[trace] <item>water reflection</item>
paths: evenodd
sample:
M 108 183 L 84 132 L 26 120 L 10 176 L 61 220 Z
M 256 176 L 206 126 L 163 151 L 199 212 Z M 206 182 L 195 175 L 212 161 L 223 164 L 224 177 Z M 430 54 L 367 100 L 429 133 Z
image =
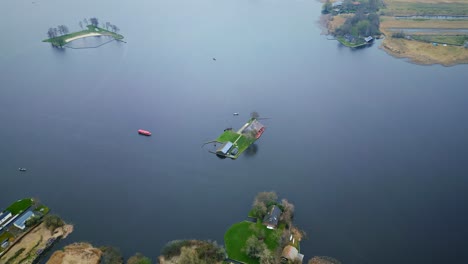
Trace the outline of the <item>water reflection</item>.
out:
M 244 155 L 247 157 L 252 157 L 256 155 L 258 151 L 258 145 L 254 143 L 255 144 L 250 145 L 244 152 Z

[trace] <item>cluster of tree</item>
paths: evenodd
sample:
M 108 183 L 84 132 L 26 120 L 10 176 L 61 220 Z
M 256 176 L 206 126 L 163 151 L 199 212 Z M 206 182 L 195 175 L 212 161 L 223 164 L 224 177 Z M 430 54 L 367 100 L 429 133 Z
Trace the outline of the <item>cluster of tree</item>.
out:
M 82 29 L 83 27 L 83 22 L 86 26 L 91 25 L 92 25 L 96 27 L 99 25 L 99 21 L 98 18 L 94 17 L 93 17 L 88 20 L 87 18 L 84 18 L 83 21 L 79 21 L 79 25 Z
M 96 27 L 98 27 L 100 23 L 99 24 L 99 19 L 95 17 L 91 18 L 88 20 L 86 17 L 83 21 L 79 21 L 79 24 L 80 28 L 84 29 L 84 26 L 92 25 Z M 102 28 L 105 28 L 110 31 L 117 32 L 121 30 L 117 27 L 118 26 L 112 24 L 109 22 L 102 22 L 101 25 Z
M 279 258 L 268 249 L 263 239 L 260 239 L 254 234 L 248 238 L 243 249 L 244 252 L 250 257 L 258 259 L 261 264 L 277 264 L 279 260 Z
M 136 253 L 135 255 L 131 257 L 127 260 L 127 264 L 149 264 L 153 263 L 150 261 L 152 260 L 147 257 L 146 257 L 140 253 Z
M 44 217 L 44 222 L 46 227 L 52 232 L 56 229 L 65 225 L 64 221 L 58 216 L 49 214 Z
M 263 219 L 267 213 L 269 208 L 277 203 L 277 198 L 278 200 L 277 194 L 274 192 L 260 192 L 256 196 L 252 205 L 252 209 L 251 211 L 252 215 L 260 219 Z
M 41 216 L 35 215 L 34 216 L 25 221 L 25 225 L 26 227 L 30 227 L 34 226 L 40 222 L 41 220 Z
M 378 14 L 374 13 L 366 14 L 363 10 L 359 10 L 353 17 L 347 18 L 344 24 L 336 30 L 335 34 L 342 36 L 350 35 L 356 37 L 363 37 L 376 35 L 380 33 L 379 29 L 380 23 L 380 19 Z
M 104 246 L 99 249 L 102 251 L 101 262 L 101 264 L 123 264 L 124 259 L 119 249 L 111 246 Z
M 406 36 L 404 32 L 402 31 L 398 32 L 392 33 L 392 37 L 395 38 L 405 38 Z
M 64 25 L 60 25 L 55 28 L 49 28 L 47 34 L 49 38 L 54 38 L 59 36 L 64 35 L 69 33 L 68 27 Z
M 216 242 L 207 241 L 189 240 L 176 240 L 170 242 L 164 247 L 162 251 L 162 255 L 167 259 L 177 256 L 179 257 L 179 263 L 194 264 L 211 264 L 218 263 L 223 260 L 224 260 L 226 255 L 223 247 L 218 245 Z
M 362 11 L 366 13 L 373 13 L 379 11 L 379 9 L 384 3 L 380 0 L 344 0 L 340 6 L 335 7 L 338 11 L 338 13 L 354 13 L 358 11 Z M 331 0 L 327 0 L 322 7 L 322 13 L 325 14 L 333 13 L 334 9 L 333 4 Z

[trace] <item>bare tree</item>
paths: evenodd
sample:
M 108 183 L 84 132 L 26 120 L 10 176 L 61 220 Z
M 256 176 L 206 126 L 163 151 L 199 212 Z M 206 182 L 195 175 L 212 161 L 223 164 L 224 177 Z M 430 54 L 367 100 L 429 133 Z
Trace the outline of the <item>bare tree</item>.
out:
M 61 25 L 59 25 L 58 24 L 57 29 L 58 32 L 61 36 L 63 33 Z
M 97 27 L 99 24 L 99 20 L 95 17 L 91 18 L 90 17 L 90 22 L 93 26 Z
M 111 22 L 106 22 L 105 25 L 105 27 L 108 31 L 111 24 L 109 23 Z
M 63 34 L 67 34 L 69 32 L 68 27 L 64 25 L 60 25 L 59 27 L 62 33 Z
M 291 202 L 290 204 L 287 199 L 282 199 L 281 204 L 283 208 L 283 212 L 281 216 L 281 220 L 283 221 L 289 226 L 291 225 L 293 217 L 294 217 L 294 206 Z
M 86 18 L 83 20 L 86 25 L 90 24 L 89 23 L 87 18 Z
M 83 25 L 82 21 L 79 21 L 79 25 L 81 29 L 83 29 Z
M 51 38 L 55 38 L 56 36 L 54 29 L 55 28 L 49 28 L 48 32 L 47 33 L 48 37 Z

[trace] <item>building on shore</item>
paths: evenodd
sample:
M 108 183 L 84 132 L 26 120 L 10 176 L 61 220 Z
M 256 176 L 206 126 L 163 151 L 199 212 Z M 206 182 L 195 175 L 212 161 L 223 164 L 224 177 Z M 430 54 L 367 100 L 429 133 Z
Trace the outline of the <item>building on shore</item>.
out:
M 274 205 L 271 210 L 265 217 L 263 220 L 263 224 L 266 225 L 268 229 L 276 229 L 279 221 L 279 218 L 282 212 L 280 208 L 275 205 Z
M 283 263 L 287 263 L 294 262 L 294 263 L 298 262 L 302 263 L 303 261 L 304 255 L 299 253 L 299 251 L 294 247 L 290 245 L 288 245 L 283 249 L 281 257 L 281 262 Z
M 35 216 L 33 212 L 32 211 L 28 211 L 25 213 L 19 218 L 14 222 L 14 226 L 22 230 L 24 230 L 25 226 L 25 222 L 32 217 L 34 217 Z
M 11 212 L 7 211 L 6 211 L 1 214 L 0 215 L 0 225 L 1 225 L 5 222 L 12 216 Z

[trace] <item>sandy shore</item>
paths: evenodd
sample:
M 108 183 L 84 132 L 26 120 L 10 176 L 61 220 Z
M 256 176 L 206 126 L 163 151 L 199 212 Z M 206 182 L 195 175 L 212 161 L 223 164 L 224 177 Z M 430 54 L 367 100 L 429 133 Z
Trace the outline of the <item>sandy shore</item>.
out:
M 78 263 L 83 264 L 99 264 L 102 255 L 102 251 L 98 248 L 94 248 L 91 244 L 85 243 L 75 243 L 67 246 L 62 250 L 55 251 L 51 257 L 47 262 L 47 264 L 74 264 Z
M 65 42 L 67 43 L 77 39 L 89 37 L 94 36 L 99 36 L 103 35 L 101 33 L 97 33 L 93 32 L 94 33 L 89 33 L 87 34 L 74 37 L 66 39 Z

